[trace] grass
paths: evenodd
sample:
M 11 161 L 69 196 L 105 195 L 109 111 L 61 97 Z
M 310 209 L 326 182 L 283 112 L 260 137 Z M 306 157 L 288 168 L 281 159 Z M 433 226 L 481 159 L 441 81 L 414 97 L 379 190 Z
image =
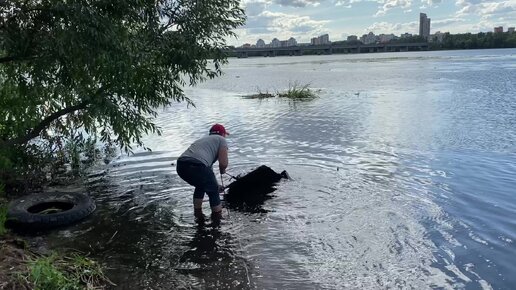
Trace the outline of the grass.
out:
M 279 98 L 284 98 L 295 101 L 299 100 L 300 101 L 305 101 L 314 99 L 318 97 L 317 92 L 319 91 L 314 90 L 309 87 L 309 84 L 301 85 L 297 83 L 289 84 L 288 90 L 284 92 L 277 92 L 276 94 L 272 94 L 267 91 L 265 93 L 258 90 L 258 93 L 252 95 L 244 96 L 244 98 L 249 99 L 266 99 L 278 97 Z
M 57 255 L 52 255 L 48 257 L 39 258 L 30 264 L 29 269 L 29 278 L 28 280 L 32 282 L 34 289 L 39 290 L 49 290 L 53 289 L 58 290 L 77 289 L 81 289 L 80 283 L 56 267 Z
M 263 99 L 274 98 L 275 96 L 275 95 L 270 93 L 267 91 L 263 92 L 259 89 L 258 88 L 258 93 L 252 95 L 244 96 L 244 98 L 249 99 Z
M 286 92 L 280 93 L 278 93 L 278 97 L 282 98 L 286 98 L 294 100 L 309 100 L 314 99 L 318 96 L 317 95 L 315 91 L 309 88 L 309 84 L 301 85 L 297 83 L 293 83 L 295 84 L 289 84 L 289 88 Z
M 48 256 L 37 258 L 29 264 L 29 271 L 28 280 L 33 284 L 34 288 L 38 290 L 85 289 L 103 289 L 100 285 L 104 285 L 108 283 L 114 285 L 104 274 L 99 264 L 92 260 L 78 253 L 64 256 L 59 256 L 55 254 Z
M 74 252 L 64 255 L 53 254 L 44 256 L 35 253 L 30 250 L 27 245 L 23 245 L 25 241 L 18 239 L 8 238 L 4 240 L 0 239 L 0 289 L 24 289 L 47 290 L 74 290 L 85 289 L 90 290 L 103 289 L 107 288 L 108 284 L 115 286 L 104 274 L 99 264 L 80 253 Z

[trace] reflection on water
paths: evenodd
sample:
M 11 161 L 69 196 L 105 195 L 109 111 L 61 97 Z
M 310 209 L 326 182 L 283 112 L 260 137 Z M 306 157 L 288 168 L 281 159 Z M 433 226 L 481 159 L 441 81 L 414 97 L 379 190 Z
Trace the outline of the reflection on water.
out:
M 120 289 L 341 289 L 428 288 L 451 289 L 509 289 L 515 285 L 516 221 L 516 202 L 513 190 L 516 186 L 516 106 L 514 80 L 516 75 L 515 50 L 486 50 L 480 51 L 404 53 L 236 59 L 231 60 L 224 76 L 187 90 L 187 95 L 196 102 L 196 109 L 179 103 L 162 111 L 157 122 L 163 129 L 163 136 L 149 136 L 145 143 L 155 151 L 124 156 L 91 174 L 87 181 L 88 189 L 99 207 L 94 215 L 83 223 L 51 234 L 52 245 L 84 249 L 110 267 L 108 274 Z M 191 202 L 192 189 L 176 175 L 174 165 L 181 152 L 215 122 L 223 123 L 232 134 L 228 139 L 230 150 L 230 173 L 236 176 L 264 163 L 276 171 L 287 170 L 294 181 L 280 183 L 270 199 L 263 204 L 263 211 L 249 212 L 230 209 L 220 228 L 195 227 Z M 262 91 L 281 91 L 293 80 L 320 89 L 320 98 L 307 102 L 291 102 L 277 99 L 257 100 L 240 97 Z
M 234 245 L 231 238 L 228 233 L 223 231 L 219 228 L 207 227 L 200 227 L 188 245 L 190 248 L 182 256 L 179 261 L 179 266 L 175 268 L 182 274 L 195 276 L 201 280 L 203 288 L 224 289 L 245 289 L 249 288 L 250 282 L 248 275 L 247 262 L 235 256 L 232 249 Z

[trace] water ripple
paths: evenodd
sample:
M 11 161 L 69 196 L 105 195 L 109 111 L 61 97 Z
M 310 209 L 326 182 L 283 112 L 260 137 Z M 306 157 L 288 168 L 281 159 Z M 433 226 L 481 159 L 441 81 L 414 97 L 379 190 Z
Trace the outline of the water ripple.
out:
M 195 109 L 180 103 L 164 110 L 156 121 L 163 131 L 162 136 L 148 136 L 144 141 L 154 152 L 138 151 L 133 156 L 124 156 L 88 176 L 87 187 L 98 203 L 98 211 L 84 223 L 55 233 L 54 245 L 72 244 L 86 250 L 114 267 L 108 273 L 122 289 L 291 289 L 510 289 L 516 282 L 513 274 L 516 222 L 510 218 L 516 214 L 514 195 L 516 166 L 515 67 L 507 64 L 514 60 L 513 50 L 405 53 L 231 60 L 224 76 L 185 91 L 196 104 Z M 229 129 L 230 173 L 235 176 L 264 163 L 277 171 L 287 170 L 294 180 L 279 183 L 273 197 L 265 202 L 263 213 L 227 212 L 227 218 L 220 229 L 194 227 L 191 200 L 192 189 L 175 174 L 175 160 L 193 140 L 205 134 L 214 122 L 223 123 Z M 320 97 L 310 102 L 292 102 L 276 99 L 259 101 L 240 97 L 260 90 L 281 91 L 296 79 L 320 89 Z

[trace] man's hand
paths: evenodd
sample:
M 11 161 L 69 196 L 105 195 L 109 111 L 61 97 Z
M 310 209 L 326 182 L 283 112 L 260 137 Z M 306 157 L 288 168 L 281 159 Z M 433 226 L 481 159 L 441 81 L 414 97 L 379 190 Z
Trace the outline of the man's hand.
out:
M 218 158 L 220 173 L 223 174 L 226 172 L 226 168 L 228 167 L 228 156 L 227 147 L 222 147 L 221 149 L 220 147 L 218 154 Z
M 218 187 L 219 193 L 220 193 L 224 192 L 225 188 L 224 186 L 220 185 Z

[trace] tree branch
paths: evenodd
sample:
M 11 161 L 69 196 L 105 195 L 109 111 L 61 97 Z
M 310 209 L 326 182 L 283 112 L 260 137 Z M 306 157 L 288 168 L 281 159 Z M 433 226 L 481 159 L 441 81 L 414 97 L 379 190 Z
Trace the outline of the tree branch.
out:
M 13 61 L 20 61 L 29 60 L 37 58 L 37 56 L 22 56 L 16 55 L 14 56 L 6 56 L 0 57 L 0 63 L 5 63 Z
M 4 145 L 10 146 L 18 144 L 22 144 L 26 143 L 32 139 L 36 137 L 54 121 L 64 115 L 80 110 L 85 109 L 90 104 L 90 100 L 85 100 L 80 103 L 76 105 L 62 109 L 50 115 L 44 119 L 35 127 L 31 131 L 25 135 L 6 141 Z
M 45 129 L 54 121 L 64 115 L 80 110 L 85 109 L 92 103 L 92 99 L 99 97 L 103 94 L 108 90 L 108 86 L 104 86 L 96 90 L 96 91 L 91 97 L 86 99 L 79 103 L 70 107 L 64 108 L 58 111 L 53 113 L 44 119 L 26 135 L 17 137 L 13 139 L 9 139 L 5 141 L 0 140 L 0 146 L 10 146 L 18 144 L 23 144 L 38 136 Z

